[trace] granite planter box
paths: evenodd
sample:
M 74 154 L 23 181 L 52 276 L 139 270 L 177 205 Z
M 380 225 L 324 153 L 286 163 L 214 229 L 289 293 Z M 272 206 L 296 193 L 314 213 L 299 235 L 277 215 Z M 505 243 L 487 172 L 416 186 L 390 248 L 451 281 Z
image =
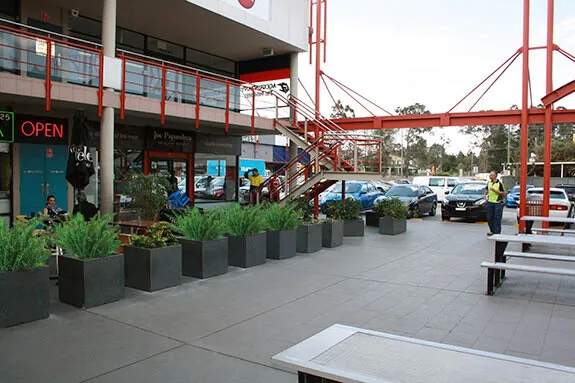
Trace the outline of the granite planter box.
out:
M 344 236 L 347 237 L 363 237 L 365 234 L 365 224 L 362 218 L 357 220 L 344 220 Z
M 305 224 L 301 226 L 297 229 L 297 252 L 302 253 L 311 253 L 316 252 L 321 250 L 322 246 L 323 225 L 321 222 L 316 224 Z
M 407 220 L 405 219 L 392 219 L 388 217 L 382 217 L 379 221 L 379 233 L 387 235 L 395 235 L 400 234 L 406 232 Z
M 186 276 L 203 279 L 212 277 L 224 274 L 228 272 L 228 238 L 223 238 L 206 241 L 197 241 L 181 238 L 178 240 L 182 246 L 182 273 Z
M 377 214 L 373 212 L 366 212 L 365 215 L 366 218 L 365 223 L 366 221 L 366 226 L 374 227 L 378 227 L 379 225 L 379 220 L 380 216 Z
M 267 232 L 246 236 L 228 237 L 228 265 L 244 268 L 248 268 L 266 263 L 267 241 Z
M 49 274 L 49 267 L 45 266 L 33 271 L 20 271 L 0 272 L 0 328 L 9 327 L 28 322 L 46 318 L 49 316 L 49 308 L 50 296 L 49 289 L 50 285 Z
M 82 260 L 65 256 L 59 256 L 59 297 L 60 301 L 80 308 L 88 308 L 120 300 L 125 297 L 125 293 L 124 254 L 117 254 L 99 258 Z
M 292 230 L 276 231 L 267 231 L 267 258 L 279 260 L 293 257 L 296 255 L 297 241 L 297 229 Z
M 322 228 L 322 246 L 324 247 L 331 248 L 343 245 L 344 221 L 324 221 Z
M 125 286 L 131 287 L 137 289 L 151 292 L 179 285 L 182 272 L 182 249 L 180 245 L 150 249 L 137 247 L 129 245 L 124 248 L 125 276 Z

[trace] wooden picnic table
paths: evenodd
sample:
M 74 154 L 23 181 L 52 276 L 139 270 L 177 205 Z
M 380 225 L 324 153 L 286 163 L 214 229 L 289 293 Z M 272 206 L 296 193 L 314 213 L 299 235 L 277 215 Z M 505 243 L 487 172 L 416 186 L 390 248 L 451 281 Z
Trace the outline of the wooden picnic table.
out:
M 135 230 L 137 234 L 139 230 L 146 230 L 150 228 L 150 227 L 158 222 L 150 220 L 126 220 L 124 221 L 119 221 L 115 223 L 119 226 L 124 227 L 130 229 L 130 234 L 133 235 Z
M 298 382 L 386 383 L 395 382 L 458 383 L 503 382 L 507 383 L 540 382 L 567 383 L 575 381 L 575 369 L 564 366 L 432 342 L 336 324 L 272 357 L 272 362 L 280 366 L 298 372 Z

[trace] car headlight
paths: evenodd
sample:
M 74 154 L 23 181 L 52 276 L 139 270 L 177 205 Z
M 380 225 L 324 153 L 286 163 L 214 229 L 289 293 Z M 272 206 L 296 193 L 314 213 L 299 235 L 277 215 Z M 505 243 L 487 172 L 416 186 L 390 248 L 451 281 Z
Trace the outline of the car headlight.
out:
M 474 203 L 477 207 L 478 206 L 486 204 L 486 199 L 483 199 L 483 198 L 479 200 Z
M 442 202 L 442 206 L 446 206 L 448 205 L 449 201 L 445 199 L 443 199 Z

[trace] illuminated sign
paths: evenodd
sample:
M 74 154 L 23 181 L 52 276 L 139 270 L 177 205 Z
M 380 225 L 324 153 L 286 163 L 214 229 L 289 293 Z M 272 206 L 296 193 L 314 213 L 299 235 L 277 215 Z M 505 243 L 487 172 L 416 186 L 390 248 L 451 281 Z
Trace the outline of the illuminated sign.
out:
M 264 20 L 269 21 L 270 19 L 270 0 L 220 0 L 223 2 L 230 5 L 243 10 L 247 13 L 257 17 Z
M 48 117 L 32 116 L 26 116 L 16 115 L 15 142 L 60 145 L 68 145 L 68 120 Z
M 0 142 L 9 143 L 14 142 L 14 113 L 10 112 L 0 111 Z

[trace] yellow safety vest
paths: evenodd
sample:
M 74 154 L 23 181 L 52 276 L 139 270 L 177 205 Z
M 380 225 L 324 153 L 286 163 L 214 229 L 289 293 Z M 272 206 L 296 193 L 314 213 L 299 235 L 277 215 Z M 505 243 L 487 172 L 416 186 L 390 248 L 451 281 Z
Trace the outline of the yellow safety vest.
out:
M 491 186 L 500 191 L 504 191 L 503 186 L 500 181 L 496 181 L 495 183 L 491 181 L 488 181 L 487 187 L 488 193 L 487 201 L 492 203 L 503 202 L 503 196 L 502 196 L 495 192 L 491 191 Z

